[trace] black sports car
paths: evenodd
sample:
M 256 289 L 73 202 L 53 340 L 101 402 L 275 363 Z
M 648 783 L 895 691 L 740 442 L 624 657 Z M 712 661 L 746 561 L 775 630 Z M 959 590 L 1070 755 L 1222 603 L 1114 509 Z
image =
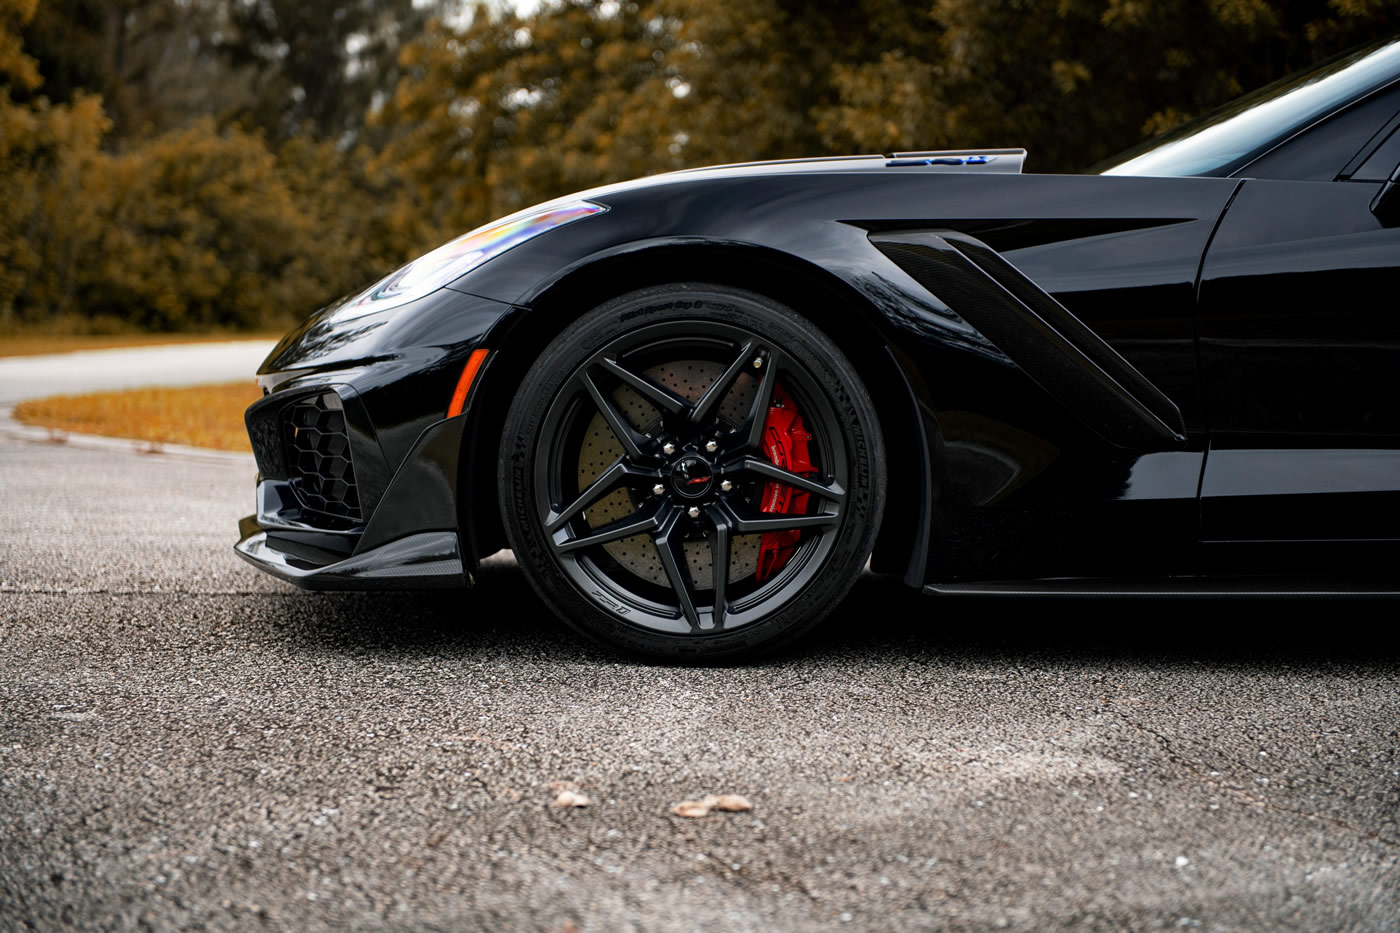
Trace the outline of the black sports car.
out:
M 265 394 L 245 415 L 259 467 L 256 514 L 242 521 L 238 553 L 261 568 L 309 589 L 467 586 L 480 559 L 508 545 L 541 597 L 570 625 L 610 644 L 646 654 L 707 660 L 782 645 L 806 631 L 834 606 L 867 563 L 933 593 L 1380 592 L 1394 588 L 1400 508 L 1400 38 L 1373 45 L 1252 95 L 1081 175 L 1024 175 L 1024 150 L 916 152 L 748 164 L 679 172 L 601 188 L 538 206 L 467 234 L 319 313 L 278 343 L 258 374 Z

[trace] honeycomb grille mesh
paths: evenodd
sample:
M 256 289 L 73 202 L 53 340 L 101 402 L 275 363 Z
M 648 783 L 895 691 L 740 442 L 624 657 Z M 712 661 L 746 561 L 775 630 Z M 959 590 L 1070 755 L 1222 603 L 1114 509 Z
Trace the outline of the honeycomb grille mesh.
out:
M 343 407 L 339 398 L 333 391 L 302 400 L 286 408 L 285 419 L 289 472 L 293 489 L 305 508 L 339 518 L 360 519 L 361 512 Z

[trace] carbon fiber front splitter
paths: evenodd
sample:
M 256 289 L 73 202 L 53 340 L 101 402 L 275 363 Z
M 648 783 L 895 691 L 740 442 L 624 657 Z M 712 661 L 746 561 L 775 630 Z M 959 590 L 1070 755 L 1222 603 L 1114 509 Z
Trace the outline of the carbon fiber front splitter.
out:
M 258 568 L 282 579 L 309 590 L 404 590 L 466 587 L 472 585 L 472 577 L 464 568 L 457 534 L 452 531 L 429 531 L 406 536 L 334 562 L 319 564 L 278 548 L 278 540 L 258 526 L 251 515 L 239 524 L 245 536 L 234 546 L 237 553 Z

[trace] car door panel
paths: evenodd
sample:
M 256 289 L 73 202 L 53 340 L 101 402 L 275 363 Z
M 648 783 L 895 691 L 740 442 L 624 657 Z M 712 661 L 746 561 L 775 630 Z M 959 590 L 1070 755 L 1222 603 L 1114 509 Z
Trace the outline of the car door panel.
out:
M 1202 486 L 1202 526 L 1206 540 L 1336 540 L 1400 538 L 1400 284 L 1400 229 L 1385 227 L 1369 210 L 1379 184 L 1363 182 L 1310 182 L 1252 179 L 1245 181 L 1225 215 L 1204 261 L 1200 293 L 1200 360 L 1211 443 Z

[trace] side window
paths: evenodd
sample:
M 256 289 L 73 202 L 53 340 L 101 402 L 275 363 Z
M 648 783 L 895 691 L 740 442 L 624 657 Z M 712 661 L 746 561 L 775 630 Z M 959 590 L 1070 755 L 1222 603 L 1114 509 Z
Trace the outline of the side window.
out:
M 1389 136 L 1357 169 L 1351 176 L 1352 181 L 1389 181 L 1400 162 L 1400 128 L 1391 132 Z
M 1299 133 L 1235 173 L 1235 177 L 1245 177 L 1305 181 L 1331 181 L 1339 177 L 1348 163 L 1400 109 L 1400 85 L 1392 84 Z

